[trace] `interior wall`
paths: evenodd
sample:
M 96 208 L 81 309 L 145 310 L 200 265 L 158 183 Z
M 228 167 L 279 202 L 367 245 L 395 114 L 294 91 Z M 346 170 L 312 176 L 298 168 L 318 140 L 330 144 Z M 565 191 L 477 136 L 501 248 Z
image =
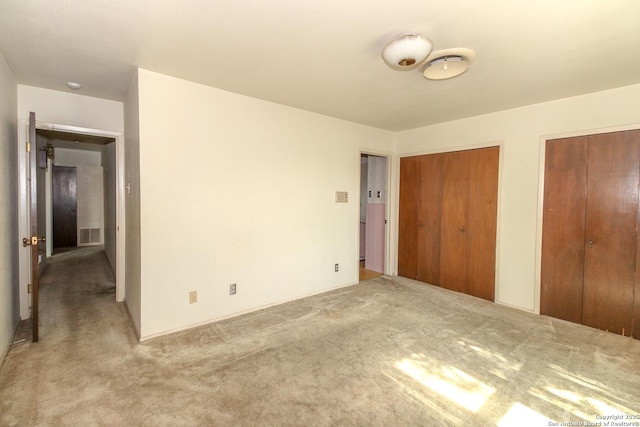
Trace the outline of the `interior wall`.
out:
M 469 118 L 397 133 L 397 154 L 401 156 L 459 149 L 492 143 L 501 143 L 498 214 L 497 267 L 496 302 L 531 311 L 539 311 L 539 264 L 542 187 L 541 182 L 543 166 L 541 156 L 544 139 L 549 136 L 563 136 L 592 133 L 603 130 L 640 126 L 640 84 L 625 87 Z M 397 242 L 397 224 L 393 234 Z
M 51 123 L 116 132 L 124 132 L 123 103 L 71 93 L 57 91 L 24 85 L 18 85 L 18 119 L 27 120 L 31 111 L 36 112 L 36 119 L 41 122 Z
M 16 328 L 20 318 L 18 262 L 17 251 L 19 240 L 17 214 L 18 194 L 17 173 L 17 83 L 3 56 L 0 54 L 0 91 L 2 98 L 0 105 L 0 237 L 0 302 L 0 365 L 12 340 Z
M 141 338 L 141 319 L 142 307 L 141 284 L 141 236 L 140 232 L 141 226 L 140 193 L 140 160 L 139 101 L 138 78 L 137 73 L 131 83 L 124 104 L 125 137 L 124 154 L 124 180 L 126 189 L 125 198 L 126 209 L 125 218 L 125 239 L 126 243 L 125 266 L 125 302 L 138 337 Z M 165 170 L 162 174 L 168 174 Z
M 140 190 L 142 297 L 142 339 L 355 283 L 358 279 L 358 236 L 360 177 L 360 150 L 393 151 L 393 133 L 231 93 L 144 70 L 138 70 L 140 141 Z M 335 203 L 335 191 L 349 191 L 349 203 Z M 198 303 L 189 304 L 189 291 L 198 291 Z M 237 295 L 229 296 L 230 283 L 237 283 Z M 334 273 L 336 262 L 341 267 Z
M 57 166 L 63 166 L 76 167 L 77 185 L 77 228 L 78 232 L 77 236 L 78 246 L 81 246 L 80 239 L 80 230 L 86 228 L 101 228 L 100 244 L 104 244 L 104 186 L 103 181 L 102 158 L 101 152 L 59 148 L 55 148 L 54 164 Z

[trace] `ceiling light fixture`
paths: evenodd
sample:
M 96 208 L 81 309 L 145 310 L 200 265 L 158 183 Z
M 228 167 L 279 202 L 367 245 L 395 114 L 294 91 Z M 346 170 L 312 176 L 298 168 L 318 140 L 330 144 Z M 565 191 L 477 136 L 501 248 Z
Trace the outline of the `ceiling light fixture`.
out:
M 423 70 L 423 76 L 428 79 L 433 80 L 443 80 L 452 78 L 460 75 L 467 71 L 470 65 L 475 59 L 476 55 L 473 50 L 464 48 L 457 48 L 438 51 L 431 53 L 425 62 L 426 66 Z
M 67 87 L 68 87 L 73 90 L 78 90 L 82 87 L 80 83 L 70 81 L 66 83 Z
M 420 35 L 411 34 L 405 35 L 398 39 L 392 41 L 385 46 L 382 51 L 382 57 L 389 67 L 393 69 L 402 71 L 414 69 L 426 60 L 432 49 L 432 42 L 428 39 Z

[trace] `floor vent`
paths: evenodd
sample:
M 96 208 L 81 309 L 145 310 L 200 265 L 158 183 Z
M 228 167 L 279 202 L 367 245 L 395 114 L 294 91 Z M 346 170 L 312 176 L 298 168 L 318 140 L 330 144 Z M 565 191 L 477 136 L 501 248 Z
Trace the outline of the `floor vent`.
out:
M 86 228 L 84 229 L 80 229 L 80 240 L 79 245 L 87 245 L 99 243 L 101 242 L 101 228 Z

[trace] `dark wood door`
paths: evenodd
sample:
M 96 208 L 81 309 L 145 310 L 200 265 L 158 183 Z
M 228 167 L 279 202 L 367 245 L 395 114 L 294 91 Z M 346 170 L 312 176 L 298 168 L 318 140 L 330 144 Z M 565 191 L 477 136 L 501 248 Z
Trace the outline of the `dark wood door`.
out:
M 400 159 L 400 183 L 399 206 L 398 267 L 398 275 L 409 278 L 416 279 L 417 269 L 417 253 L 416 249 L 418 236 L 417 229 L 417 212 L 419 188 L 419 157 L 406 157 Z
M 640 131 L 627 131 L 547 141 L 546 148 L 540 311 L 544 314 L 620 334 L 640 338 L 640 286 L 636 271 L 640 259 L 638 229 L 640 218 Z
M 582 319 L 584 268 L 584 249 L 587 181 L 588 136 L 546 141 L 543 211 L 543 228 L 541 270 L 541 291 L 540 310 L 541 314 L 574 322 L 581 323 Z
M 582 324 L 624 335 L 631 335 L 633 320 L 639 194 L 638 187 L 640 180 L 640 142 L 637 132 L 617 132 L 589 137 L 585 245 L 585 258 Z
M 440 287 L 460 292 L 464 291 L 467 278 L 468 244 L 467 234 L 468 228 L 467 218 L 468 214 L 469 182 L 470 171 L 469 167 L 470 151 L 444 153 L 442 181 L 442 208 L 440 260 Z
M 29 175 L 28 196 L 30 209 L 29 210 L 30 238 L 23 238 L 23 245 L 30 245 L 31 253 L 30 268 L 31 296 L 32 342 L 38 342 L 39 338 L 39 264 L 38 260 L 39 256 L 39 244 L 45 241 L 44 237 L 38 236 L 38 209 L 37 172 L 38 168 L 37 163 L 37 157 L 38 153 L 36 135 L 36 116 L 34 112 L 30 112 L 29 121 L 29 135 L 28 139 L 29 153 Z
M 418 205 L 417 253 L 417 280 L 436 285 L 440 285 L 440 257 L 442 210 L 442 175 L 444 159 L 444 154 L 435 154 L 431 155 L 420 156 Z
M 495 266 L 497 213 L 499 146 L 469 151 L 469 183 L 467 217 L 468 260 L 467 265 L 467 278 L 464 293 L 488 300 L 494 301 L 495 293 Z
M 68 248 L 77 246 L 77 176 L 76 167 L 54 166 L 52 173 L 52 206 L 53 246 L 54 250 L 60 248 Z

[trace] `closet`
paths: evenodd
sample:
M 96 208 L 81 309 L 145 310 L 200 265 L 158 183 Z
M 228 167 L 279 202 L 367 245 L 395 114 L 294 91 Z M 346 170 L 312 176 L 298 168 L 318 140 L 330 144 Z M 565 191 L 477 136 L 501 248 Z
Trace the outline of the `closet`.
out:
M 540 313 L 546 315 L 640 339 L 640 282 L 636 272 L 640 254 L 638 250 L 640 163 L 640 130 L 627 131 L 551 140 L 546 142 L 545 161 L 543 230 L 541 268 L 541 290 Z
M 499 147 L 486 148 L 402 158 L 400 169 L 398 268 L 399 275 L 493 301 L 495 289 L 495 259 Z

